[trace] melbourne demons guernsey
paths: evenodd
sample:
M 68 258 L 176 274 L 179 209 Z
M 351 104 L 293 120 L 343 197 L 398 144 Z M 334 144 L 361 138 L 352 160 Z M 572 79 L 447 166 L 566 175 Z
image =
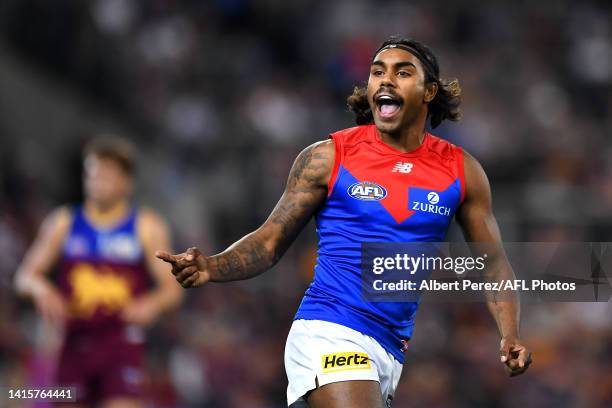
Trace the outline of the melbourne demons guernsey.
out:
M 63 246 L 59 270 L 58 282 L 61 292 L 67 300 L 70 312 L 67 334 L 103 334 L 115 331 L 120 332 L 124 325 L 120 317 L 121 311 L 132 299 L 146 291 L 150 282 L 143 258 L 143 251 L 136 231 L 137 217 L 137 210 L 131 210 L 128 216 L 117 225 L 107 229 L 94 227 L 87 219 L 82 208 L 77 206 L 72 212 L 72 224 Z
M 328 197 L 323 207 L 315 217 L 319 240 L 318 257 L 313 281 L 306 292 L 295 318 L 324 320 L 346 326 L 374 338 L 401 363 L 404 359 L 402 348 L 412 334 L 418 302 L 369 302 L 361 297 L 361 244 L 372 242 L 444 242 L 453 215 L 463 199 L 465 190 L 463 174 L 463 151 L 452 144 L 426 132 L 422 145 L 410 152 L 402 152 L 381 141 L 373 124 L 342 130 L 331 135 L 335 145 L 335 162 L 328 188 Z

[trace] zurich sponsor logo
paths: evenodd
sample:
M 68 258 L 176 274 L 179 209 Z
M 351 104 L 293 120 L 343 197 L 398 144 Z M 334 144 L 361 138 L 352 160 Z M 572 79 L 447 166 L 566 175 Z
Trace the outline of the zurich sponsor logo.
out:
M 371 182 L 358 182 L 353 184 L 349 187 L 347 191 L 349 195 L 353 198 L 360 200 L 369 201 L 377 201 L 382 199 L 386 197 L 387 193 L 386 189 L 378 184 Z
M 410 209 L 414 211 L 424 212 L 450 217 L 451 213 L 451 208 L 446 206 L 437 205 L 440 201 L 440 197 L 438 193 L 431 191 L 426 195 L 427 203 L 416 200 L 412 202 Z
M 430 204 L 437 204 L 439 201 L 439 195 L 435 192 L 430 192 L 429 194 L 428 192 L 427 198 Z

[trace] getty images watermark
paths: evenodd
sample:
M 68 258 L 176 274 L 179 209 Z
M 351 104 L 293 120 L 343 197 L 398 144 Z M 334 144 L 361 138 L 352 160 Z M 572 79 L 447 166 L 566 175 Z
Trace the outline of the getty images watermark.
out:
M 612 243 L 508 243 L 500 244 L 452 243 L 362 243 L 361 269 L 362 273 L 362 296 L 369 301 L 487 301 L 493 296 L 499 300 L 514 300 L 518 294 L 522 301 L 541 302 L 545 301 L 560 302 L 607 302 L 612 294 L 611 284 L 612 268 Z

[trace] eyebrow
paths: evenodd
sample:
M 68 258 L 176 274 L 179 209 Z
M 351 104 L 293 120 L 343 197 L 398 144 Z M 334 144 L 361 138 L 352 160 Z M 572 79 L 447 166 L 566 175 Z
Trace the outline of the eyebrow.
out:
M 394 64 L 393 64 L 396 69 L 399 68 L 408 67 L 406 66 L 411 66 L 416 69 L 416 65 L 409 61 L 401 61 Z M 383 61 L 377 60 L 376 60 L 372 62 L 371 66 L 375 66 L 373 65 L 379 66 L 386 67 L 386 65 Z

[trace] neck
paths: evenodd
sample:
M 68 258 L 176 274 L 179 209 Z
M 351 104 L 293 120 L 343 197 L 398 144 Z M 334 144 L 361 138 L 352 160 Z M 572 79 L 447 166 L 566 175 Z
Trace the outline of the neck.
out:
M 387 132 L 377 129 L 380 139 L 385 143 L 396 149 L 405 152 L 409 152 L 415 150 L 423 143 L 425 134 L 424 130 L 425 126 L 426 115 L 421 115 L 416 120 L 411 123 L 401 127 L 397 132 Z
M 127 200 L 121 200 L 105 205 L 87 199 L 84 205 L 84 211 L 87 217 L 93 224 L 104 227 L 116 224 L 126 216 L 129 210 L 129 205 Z

